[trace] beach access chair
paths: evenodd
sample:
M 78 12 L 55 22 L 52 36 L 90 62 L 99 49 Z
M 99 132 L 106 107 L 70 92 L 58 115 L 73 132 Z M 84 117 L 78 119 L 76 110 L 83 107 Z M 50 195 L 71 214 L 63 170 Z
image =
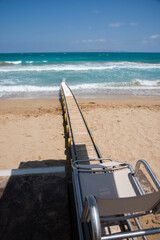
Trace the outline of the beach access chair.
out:
M 140 217 L 149 214 L 156 214 L 160 213 L 160 183 L 145 160 L 139 160 L 136 165 L 135 172 L 130 164 L 112 161 L 111 159 L 96 159 L 102 162 L 98 164 L 91 164 L 95 159 L 90 160 L 84 160 L 74 161 L 72 165 L 73 171 L 73 185 L 78 223 L 79 233 L 80 239 L 84 239 L 84 232 L 87 224 L 89 230 L 86 239 L 92 239 L 96 240 L 103 239 L 103 240 L 110 239 L 136 239 L 141 235 L 143 239 L 147 239 L 146 235 L 155 234 L 160 233 L 160 227 L 148 229 L 143 229 L 138 219 Z M 146 169 L 153 185 L 155 185 L 151 192 L 146 192 L 140 181 L 137 177 L 141 170 L 140 168 L 141 164 Z M 111 226 L 115 224 L 119 224 L 121 230 L 115 233 L 105 232 L 104 230 L 104 226 Z M 136 223 L 131 225 L 132 220 Z

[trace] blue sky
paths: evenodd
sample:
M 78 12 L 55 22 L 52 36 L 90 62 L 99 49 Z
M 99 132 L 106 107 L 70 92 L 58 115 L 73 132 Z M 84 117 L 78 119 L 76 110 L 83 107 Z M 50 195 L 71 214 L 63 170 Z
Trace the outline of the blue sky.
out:
M 15 52 L 52 52 L 56 51 L 60 52 L 67 51 L 105 51 L 160 52 L 160 0 L 74 0 L 0 0 L 0 53 Z

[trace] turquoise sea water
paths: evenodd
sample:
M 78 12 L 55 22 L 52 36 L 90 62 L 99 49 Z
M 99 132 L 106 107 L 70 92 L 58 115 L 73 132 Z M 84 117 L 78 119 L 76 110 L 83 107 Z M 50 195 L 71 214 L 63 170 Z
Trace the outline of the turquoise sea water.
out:
M 109 53 L 33 53 L 11 54 L 0 54 L 0 99 L 19 98 L 43 98 L 58 97 L 60 83 L 64 78 L 78 97 L 96 97 L 133 96 L 160 96 L 160 53 Z

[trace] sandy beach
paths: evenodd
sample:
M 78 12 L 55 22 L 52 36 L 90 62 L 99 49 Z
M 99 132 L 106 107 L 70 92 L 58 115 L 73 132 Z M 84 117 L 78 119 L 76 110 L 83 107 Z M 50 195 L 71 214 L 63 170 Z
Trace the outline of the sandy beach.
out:
M 86 120 L 90 127 L 92 133 L 101 152 L 104 157 L 112 158 L 114 160 L 130 163 L 135 168 L 136 161 L 140 159 L 145 159 L 149 164 L 160 181 L 160 103 L 160 98 L 107 98 L 105 99 L 77 99 L 85 116 Z M 0 170 L 7 169 L 12 169 L 32 167 L 40 167 L 66 164 L 65 143 L 63 120 L 61 105 L 59 99 L 35 99 L 33 100 L 0 100 L 0 107 Z M 143 221 L 146 227 L 158 227 L 160 223 L 160 217 L 151 217 Z M 148 239 L 157 239 L 155 235 Z
M 36 161 L 41 161 L 41 166 L 43 166 L 43 160 L 47 160 L 44 164 L 50 165 L 50 160 L 65 160 L 65 156 L 64 151 L 65 151 L 64 142 L 64 131 L 63 126 L 62 113 L 60 104 L 58 100 L 52 99 L 54 100 L 12 100 L 0 101 L 0 114 L 1 118 L 0 123 L 1 138 L 0 143 L 0 169 L 13 169 L 23 167 L 25 162 L 25 167 L 29 166 L 36 167 L 39 163 Z
M 160 179 L 160 119 L 160 98 L 126 98 L 112 99 L 108 99 L 84 100 L 79 101 L 81 105 L 82 110 L 85 114 L 86 119 L 91 129 L 92 133 L 96 139 L 96 142 L 104 158 L 105 157 L 112 158 L 113 160 L 125 162 L 130 163 L 134 168 L 136 163 L 138 159 L 145 159 L 150 165 L 158 178 Z
M 160 98 L 123 98 L 115 99 L 111 98 L 105 99 L 78 99 L 79 103 L 92 132 L 96 139 L 96 142 L 103 156 L 111 158 L 115 160 L 127 162 L 131 163 L 134 168 L 137 159 L 145 159 L 151 166 L 156 175 L 160 179 L 160 104 Z M 36 99 L 32 100 L 0 100 L 0 130 L 1 134 L 0 143 L 0 169 L 16 169 L 20 167 L 25 167 L 31 165 L 34 167 L 38 161 L 42 164 L 51 164 L 51 160 L 66 160 L 64 132 L 62 112 L 60 103 L 58 99 Z

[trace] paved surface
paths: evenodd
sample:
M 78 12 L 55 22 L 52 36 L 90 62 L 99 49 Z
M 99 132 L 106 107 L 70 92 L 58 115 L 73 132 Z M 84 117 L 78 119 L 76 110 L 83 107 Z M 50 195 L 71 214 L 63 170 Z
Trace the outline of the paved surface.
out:
M 70 239 L 70 225 L 68 203 L 68 199 L 67 184 L 66 177 L 62 174 L 44 174 L 42 175 L 32 175 L 4 177 L 0 177 L 0 196 L 1 194 L 0 203 L 0 240 L 33 240 Z

